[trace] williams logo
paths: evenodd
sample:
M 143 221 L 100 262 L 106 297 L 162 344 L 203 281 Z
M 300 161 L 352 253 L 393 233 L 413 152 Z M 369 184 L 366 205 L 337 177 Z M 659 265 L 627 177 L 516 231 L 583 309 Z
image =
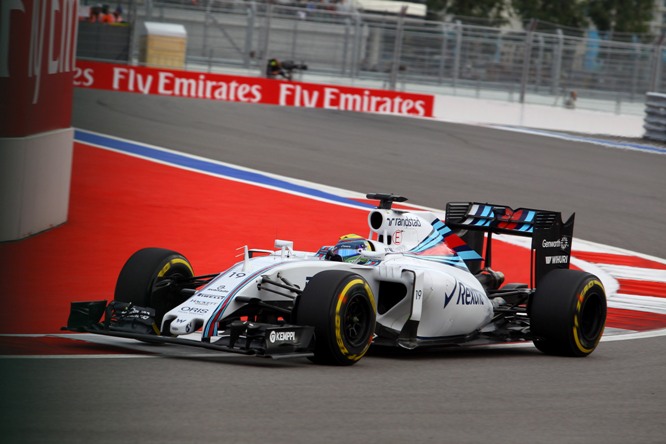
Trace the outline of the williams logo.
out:
M 481 292 L 467 287 L 461 283 L 456 281 L 454 287 L 451 292 L 445 295 L 445 299 L 444 308 L 446 308 L 450 301 L 456 296 L 456 305 L 485 305 L 486 296 Z

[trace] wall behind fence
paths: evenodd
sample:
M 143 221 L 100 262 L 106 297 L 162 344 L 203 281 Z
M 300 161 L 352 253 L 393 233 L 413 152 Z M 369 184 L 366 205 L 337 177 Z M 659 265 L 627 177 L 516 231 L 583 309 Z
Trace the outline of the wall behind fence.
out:
M 528 32 L 452 23 L 435 22 L 407 17 L 373 15 L 351 10 L 316 10 L 255 2 L 223 1 L 200 1 L 198 6 L 179 4 L 173 1 L 154 0 L 137 9 L 133 19 L 134 29 L 132 47 L 136 58 L 139 27 L 145 20 L 184 24 L 188 35 L 187 64 L 211 70 L 229 68 L 254 69 L 259 75 L 268 57 L 294 60 L 308 64 L 308 75 L 335 76 L 353 81 L 374 81 L 389 89 L 398 89 L 403 85 L 428 85 L 433 93 L 483 96 L 502 100 L 558 106 L 575 91 L 578 107 L 622 113 L 642 114 L 642 105 L 646 91 L 666 91 L 663 71 L 666 55 L 663 43 L 630 43 L 604 40 L 600 33 L 588 32 L 577 36 L 567 35 L 556 29 L 546 32 Z

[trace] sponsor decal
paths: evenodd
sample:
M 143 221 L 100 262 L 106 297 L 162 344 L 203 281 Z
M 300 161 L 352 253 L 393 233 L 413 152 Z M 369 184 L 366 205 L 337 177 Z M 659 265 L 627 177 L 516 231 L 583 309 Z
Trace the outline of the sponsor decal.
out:
M 402 242 L 402 238 L 403 230 L 398 230 L 394 232 L 393 239 L 393 243 L 396 245 L 400 245 Z
M 558 256 L 546 256 L 545 258 L 545 262 L 547 265 L 564 264 L 568 264 L 570 258 L 566 255 L 560 255 Z
M 545 239 L 542 242 L 542 247 L 545 248 L 559 248 L 563 250 L 566 250 L 569 246 L 569 240 L 567 236 L 562 236 L 562 238 L 554 241 L 550 241 Z
M 457 281 L 450 293 L 445 294 L 445 300 L 444 307 L 445 309 L 453 298 L 456 297 L 456 305 L 485 305 L 486 296 L 484 293 L 468 287 Z
M 211 291 L 227 293 L 229 291 L 224 284 L 220 284 L 214 287 L 215 288 L 211 287 L 207 288 L 206 290 Z
M 421 222 L 418 218 L 402 217 L 399 218 L 396 217 L 392 218 L 387 218 L 388 224 L 389 227 L 393 226 L 398 227 L 403 227 L 407 228 L 414 227 L 421 227 Z
M 269 104 L 284 106 L 316 108 L 362 112 L 370 112 L 432 117 L 434 108 L 434 96 L 430 95 L 383 90 L 340 86 L 331 86 L 299 82 L 288 82 L 262 78 L 225 75 L 221 74 L 132 66 L 79 60 L 76 65 L 74 85 L 78 87 L 168 96 L 239 102 Z
M 78 23 L 78 0 L 3 0 L 0 4 L 0 116 L 0 134 L 4 137 L 20 137 L 51 130 L 70 127 L 71 121 L 71 109 Z
M 373 112 L 397 114 L 409 114 L 421 116 L 426 116 L 426 105 L 424 100 L 416 100 L 404 97 L 400 94 L 390 97 L 368 89 L 349 90 L 348 88 L 333 87 L 313 88 L 309 85 L 280 82 L 279 87 L 279 99 L 278 104 L 283 106 L 310 107 L 362 112 Z
M 180 308 L 180 311 L 183 312 L 195 314 L 205 314 L 209 312 L 209 310 L 207 309 L 196 307 L 184 306 Z
M 113 90 L 172 96 L 257 103 L 262 98 L 260 85 L 252 85 L 234 80 L 227 81 L 212 79 L 206 74 L 161 70 L 145 69 L 126 66 L 114 66 L 112 73 L 112 86 Z
M 175 320 L 174 324 L 186 324 L 185 327 L 185 333 L 191 333 L 192 330 L 192 326 L 190 320 L 186 319 L 181 319 L 179 318 Z
M 216 303 L 219 303 L 219 300 L 225 299 L 226 295 L 220 295 L 209 293 L 205 292 L 207 293 L 201 292 L 203 293 L 198 293 L 197 296 L 206 298 L 211 299 L 217 300 Z
M 294 342 L 296 339 L 296 335 L 295 331 L 271 331 L 269 335 L 269 340 L 271 343 L 282 342 Z
M 216 300 L 211 300 L 207 301 L 199 299 L 190 299 L 189 301 L 188 299 L 188 304 L 205 305 L 203 306 L 213 305 L 217 305 L 219 302 Z

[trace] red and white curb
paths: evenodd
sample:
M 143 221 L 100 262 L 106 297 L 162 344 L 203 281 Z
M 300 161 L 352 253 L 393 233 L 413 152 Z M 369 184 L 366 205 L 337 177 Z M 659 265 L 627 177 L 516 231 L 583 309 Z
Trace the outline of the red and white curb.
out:
M 652 330 L 656 331 L 663 330 L 662 334 L 666 334 L 666 301 L 666 260 L 648 255 L 578 239 L 574 239 L 571 262 L 573 266 L 597 275 L 604 285 L 607 296 L 610 324 L 617 326 L 607 328 L 605 335 L 613 335 Z M 525 248 L 530 248 L 529 239 L 498 236 L 502 241 Z M 618 328 L 619 323 L 622 327 Z

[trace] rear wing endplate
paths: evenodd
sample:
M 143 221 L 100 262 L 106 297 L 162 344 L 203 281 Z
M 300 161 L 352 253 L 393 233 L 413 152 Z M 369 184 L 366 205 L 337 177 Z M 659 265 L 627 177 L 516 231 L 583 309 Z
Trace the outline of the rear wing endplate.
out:
M 485 258 L 486 266 L 490 267 L 492 256 L 492 233 L 531 237 L 532 263 L 532 287 L 547 273 L 553 269 L 562 268 L 569 268 L 575 213 L 567 221 L 563 223 L 561 213 L 550 211 L 523 208 L 513 209 L 507 206 L 472 202 L 453 202 L 447 204 L 445 223 L 449 228 L 488 233 Z

